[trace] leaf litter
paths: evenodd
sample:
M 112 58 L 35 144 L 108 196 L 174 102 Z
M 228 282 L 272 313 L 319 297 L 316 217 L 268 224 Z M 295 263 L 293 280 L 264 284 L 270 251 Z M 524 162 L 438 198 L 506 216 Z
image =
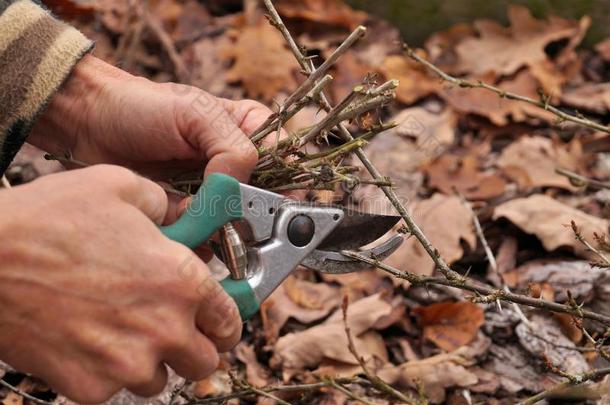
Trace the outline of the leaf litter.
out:
M 548 111 L 478 89 L 453 87 L 401 53 L 392 26 L 339 0 L 279 1 L 275 4 L 296 39 L 318 63 L 326 59 L 354 27 L 364 23 L 370 26 L 367 42 L 353 48 L 336 64 L 329 93 L 338 101 L 371 72 L 382 79 L 400 79 L 396 102 L 379 109 L 377 117 L 390 117 L 398 126 L 366 142 L 365 150 L 383 174 L 389 176 L 420 227 L 452 268 L 479 281 L 489 279 L 518 293 L 562 303 L 573 301 L 609 314 L 610 286 L 604 270 L 590 265 L 600 257 L 576 238 L 569 224 L 574 220 L 587 242 L 605 255 L 610 212 L 591 176 L 610 175 L 602 164 L 610 138 L 601 132 L 563 123 Z M 522 306 L 527 322 L 507 304 L 470 302 L 480 297 L 433 285 L 417 288 L 372 269 L 359 274 L 331 276 L 300 271 L 285 282 L 262 307 L 261 314 L 246 326 L 243 341 L 223 359 L 222 368 L 207 379 L 186 386 L 181 402 L 216 397 L 237 391 L 233 377 L 256 387 L 318 383 L 326 378 L 350 378 L 364 375 L 358 360 L 350 350 L 340 307 L 343 294 L 351 297 L 347 321 L 362 361 L 390 386 L 433 403 L 463 404 L 466 392 L 471 403 L 515 403 L 563 381 L 548 365 L 557 366 L 567 373 L 580 373 L 608 364 L 597 352 L 587 352 L 587 338 L 572 315 L 548 316 L 548 312 Z M 121 1 L 80 2 L 66 0 L 47 2 L 52 9 L 97 40 L 96 55 L 155 81 L 182 81 L 223 97 L 256 99 L 273 107 L 304 80 L 282 36 L 264 18 L 262 8 L 255 13 L 242 9 L 242 2 L 151 0 L 148 5 L 171 41 L 169 50 L 150 27 L 139 1 L 134 8 Z M 503 89 L 591 115 L 607 125 L 610 112 L 607 65 L 610 60 L 610 39 L 583 51 L 579 46 L 590 24 L 590 19 L 536 18 L 524 6 L 507 7 L 508 27 L 489 20 L 462 23 L 432 35 L 417 52 L 447 72 L 474 81 L 482 80 Z M 362 184 L 356 187 L 341 185 L 335 190 L 311 193 L 311 197 L 353 204 L 367 212 L 394 213 L 377 186 Z M 413 236 L 385 263 L 423 276 L 438 276 L 437 267 Z M 60 169 L 55 166 L 44 166 L 34 152 L 24 151 L 6 174 L 14 185 Z M 347 404 L 350 400 L 345 392 L 327 387 L 312 391 L 275 393 L 291 403 Z M 487 240 L 498 261 L 498 271 L 493 271 L 473 224 L 473 214 L 455 192 L 472 202 Z M 384 404 L 392 401 L 367 385 L 344 383 L 354 394 Z M 587 385 L 587 400 L 603 402 L 610 389 L 603 382 Z M 314 106 L 293 126 L 294 132 L 325 115 Z M 2 389 L 3 403 L 23 403 L 22 396 Z M 350 123 L 355 133 L 364 133 L 370 120 Z M 35 385 L 20 384 L 25 393 L 40 394 Z M 136 403 L 120 394 L 112 403 Z M 597 338 L 605 329 L 586 324 Z M 333 135 L 321 149 L 338 145 Z M 580 176 L 571 178 L 556 171 L 560 168 Z M 248 403 L 255 395 L 230 403 Z M 359 166 L 348 157 L 342 164 Z M 260 397 L 259 403 L 270 403 L 268 398 Z

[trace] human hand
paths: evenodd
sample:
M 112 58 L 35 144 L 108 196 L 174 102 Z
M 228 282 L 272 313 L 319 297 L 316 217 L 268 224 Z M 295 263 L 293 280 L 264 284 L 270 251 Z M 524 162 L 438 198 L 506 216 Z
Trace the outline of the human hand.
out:
M 103 165 L 49 176 L 0 193 L 0 212 L 11 213 L 0 217 L 0 235 L 4 236 L 0 249 L 0 358 L 19 370 L 39 376 L 57 391 L 80 403 L 100 403 L 123 387 L 139 395 L 150 396 L 162 391 L 166 383 L 166 363 L 183 377 L 195 380 L 204 378 L 216 369 L 219 351 L 227 351 L 238 342 L 241 332 L 241 320 L 234 302 L 211 276 L 207 266 L 187 248 L 164 237 L 155 224 L 161 224 L 167 214 L 167 197 L 160 186 L 123 168 Z
M 163 178 L 172 174 L 205 167 L 205 173 L 220 172 L 231 175 L 242 181 L 247 181 L 258 157 L 256 149 L 247 136 L 272 113 L 269 109 L 254 101 L 234 101 L 218 98 L 193 87 L 171 83 L 159 84 L 120 70 L 92 56 L 86 56 L 76 67 L 62 90 L 55 95 L 49 107 L 38 122 L 29 138 L 31 143 L 49 152 L 60 154 L 70 151 L 74 158 L 89 163 L 109 163 L 129 167 L 154 178 Z

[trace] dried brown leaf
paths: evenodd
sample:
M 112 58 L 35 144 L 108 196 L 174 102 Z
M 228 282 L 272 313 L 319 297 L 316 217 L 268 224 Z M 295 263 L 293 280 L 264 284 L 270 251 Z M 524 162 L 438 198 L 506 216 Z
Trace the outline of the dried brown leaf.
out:
M 341 299 L 339 288 L 323 283 L 313 283 L 290 276 L 262 305 L 261 310 L 265 336 L 268 343 L 273 343 L 279 335 L 279 331 L 290 318 L 294 318 L 300 322 L 306 324 L 322 319 L 340 305 Z
M 221 54 L 224 59 L 233 60 L 234 63 L 230 70 L 226 72 L 226 80 L 230 82 L 241 82 L 249 97 L 271 101 L 279 92 L 296 88 L 296 82 L 293 75 L 298 66 L 291 53 L 285 46 L 285 42 L 280 33 L 265 20 L 261 18 L 256 24 L 245 26 L 235 32 L 235 43 Z
M 418 322 L 423 328 L 424 336 L 429 340 L 433 342 L 440 348 L 446 351 L 450 352 L 473 341 L 484 322 L 484 314 L 482 309 L 477 305 L 467 301 L 462 302 L 444 302 L 433 304 L 428 306 L 415 308 L 413 312 L 418 318 Z
M 521 198 L 509 201 L 495 208 L 493 219 L 506 218 L 527 233 L 537 236 L 541 241 L 547 251 L 552 251 L 560 247 L 571 247 L 578 256 L 585 257 L 591 257 L 591 253 L 586 250 L 575 238 L 569 224 L 574 220 L 582 231 L 584 237 L 589 241 L 593 241 L 593 233 L 602 234 L 607 233 L 609 221 L 585 213 L 562 203 L 548 196 L 536 194 L 526 198 Z
M 265 368 L 259 363 L 252 345 L 249 345 L 242 341 L 235 349 L 236 358 L 246 365 L 246 375 L 248 383 L 256 387 L 263 387 L 268 385 L 269 374 Z
M 500 196 L 504 193 L 506 186 L 505 180 L 496 173 L 486 173 L 481 171 L 479 162 L 477 156 L 469 155 L 462 157 L 451 154 L 444 154 L 438 159 L 428 165 L 424 168 L 429 180 L 429 185 L 446 194 L 454 194 L 454 190 L 458 191 L 470 200 L 484 200 Z
M 610 109 L 610 83 L 586 83 L 578 87 L 567 89 L 562 96 L 562 101 L 571 106 L 579 109 L 593 112 L 599 114 L 606 114 Z
M 323 359 L 329 359 L 356 366 L 357 361 L 349 350 L 347 338 L 344 328 L 342 311 L 338 310 L 327 320 L 322 324 L 300 332 L 290 333 L 280 338 L 275 345 L 271 363 L 274 368 L 282 368 L 285 379 L 289 379 L 293 374 L 302 370 L 320 365 Z M 373 358 L 381 355 L 382 359 L 387 359 L 387 353 L 379 353 L 379 345 L 370 346 L 360 338 L 365 332 L 370 331 L 379 319 L 390 314 L 394 308 L 377 294 L 357 301 L 348 307 L 348 322 L 359 354 L 369 361 Z
M 445 398 L 445 389 L 453 387 L 467 387 L 478 383 L 478 376 L 465 367 L 474 363 L 474 359 L 469 348 L 463 347 L 451 353 L 442 354 L 415 361 L 410 361 L 395 367 L 386 367 L 378 372 L 379 377 L 393 386 L 415 388 L 418 383 L 422 385 L 427 398 L 434 404 L 443 402 Z
M 550 81 L 564 82 L 563 74 L 555 68 L 545 50 L 548 45 L 563 40 L 569 40 L 568 44 L 555 59 L 568 59 L 566 54 L 571 53 L 582 39 L 588 28 L 590 21 L 587 17 L 579 22 L 567 20 L 552 16 L 545 21 L 533 18 L 529 9 L 523 6 L 511 5 L 508 11 L 508 15 L 511 26 L 506 28 L 496 22 L 488 20 L 477 20 L 474 25 L 479 35 L 478 37 L 467 38 L 458 45 L 456 49 L 459 56 L 459 69 L 464 72 L 479 76 L 491 73 L 503 76 L 512 75 L 525 66 L 533 68 L 532 73 L 544 84 Z M 557 88 L 554 84 L 552 88 L 544 86 L 548 93 L 557 94 Z
M 369 18 L 365 12 L 355 10 L 349 6 L 342 0 L 280 0 L 276 2 L 276 6 L 280 14 L 288 18 L 301 19 L 321 24 L 325 24 L 342 27 L 352 30 Z
M 548 138 L 537 136 L 523 137 L 507 146 L 503 151 L 497 162 L 498 166 L 503 170 L 506 175 L 515 181 L 521 190 L 528 190 L 538 187 L 556 187 L 568 190 L 576 189 L 566 177 L 556 173 L 556 168 L 561 167 L 575 172 L 580 168 L 580 164 L 583 154 L 581 145 L 577 140 L 567 145 L 560 144 Z

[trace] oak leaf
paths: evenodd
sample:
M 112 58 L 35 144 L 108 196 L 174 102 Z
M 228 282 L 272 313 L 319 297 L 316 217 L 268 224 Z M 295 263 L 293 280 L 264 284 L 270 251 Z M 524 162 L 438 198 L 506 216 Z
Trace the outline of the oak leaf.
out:
M 463 302 L 446 302 L 436 303 L 428 306 L 415 308 L 413 312 L 418 318 L 418 322 L 423 328 L 424 337 L 436 344 L 441 349 L 450 352 L 473 341 L 484 322 L 484 311 L 477 305 L 468 301 Z
M 300 322 L 306 324 L 319 320 L 325 317 L 334 309 L 340 305 L 341 299 L 339 288 L 323 283 L 313 283 L 290 276 L 261 306 L 261 311 L 265 336 L 268 343 L 275 343 L 281 329 L 290 318 L 295 319 Z
M 476 374 L 467 367 L 475 363 L 477 357 L 483 355 L 489 348 L 490 343 L 489 339 L 477 339 L 473 346 L 480 341 L 479 347 L 462 347 L 451 353 L 443 353 L 420 360 L 412 360 L 394 367 L 385 367 L 378 372 L 378 376 L 391 385 L 399 387 L 422 388 L 426 397 L 432 404 L 444 403 L 446 395 L 445 390 L 452 387 L 469 387 L 477 383 L 479 379 Z
M 430 186 L 436 188 L 446 194 L 453 194 L 455 188 L 469 200 L 484 200 L 500 196 L 504 193 L 506 186 L 505 180 L 496 173 L 485 173 L 480 168 L 480 163 L 476 155 L 469 155 L 462 157 L 451 154 L 445 154 L 435 161 L 426 166 L 424 169 L 428 176 Z
M 296 83 L 293 73 L 298 67 L 291 52 L 285 47 L 285 41 L 277 30 L 261 18 L 256 24 L 247 25 L 233 33 L 235 41 L 233 45 L 220 54 L 222 58 L 233 61 L 233 66 L 225 73 L 226 80 L 230 82 L 241 82 L 249 97 L 270 101 L 282 91 L 296 88 Z
M 324 358 L 356 366 L 357 361 L 349 350 L 347 336 L 344 327 L 342 310 L 337 310 L 332 316 L 323 323 L 300 332 L 290 333 L 279 338 L 275 345 L 271 363 L 274 368 L 282 368 L 285 379 L 289 379 L 293 374 L 302 370 L 320 365 Z M 379 351 L 379 345 L 367 345 L 362 336 L 368 333 L 376 333 L 373 329 L 378 321 L 393 312 L 393 306 L 382 298 L 380 293 L 357 301 L 348 307 L 348 322 L 358 352 L 366 361 L 370 361 L 377 357 L 387 361 L 387 353 Z
M 235 353 L 238 360 L 245 364 L 246 368 L 246 375 L 248 383 L 256 387 L 263 387 L 268 385 L 269 374 L 265 368 L 259 363 L 253 346 L 249 345 L 242 341 L 234 350 Z
M 317 23 L 343 27 L 352 30 L 368 19 L 368 15 L 364 12 L 355 10 L 349 6 L 342 0 L 281 0 L 275 3 L 279 13 L 285 17 L 295 19 L 301 19 Z
M 586 83 L 581 86 L 565 90 L 562 96 L 562 101 L 567 104 L 580 110 L 584 110 L 591 111 L 598 114 L 605 114 L 610 111 L 610 83 Z
M 526 137 L 521 138 L 507 146 L 502 152 L 497 163 L 507 176 L 514 180 L 523 191 L 538 187 L 555 187 L 570 190 L 577 190 L 565 176 L 556 173 L 556 168 L 561 167 L 573 171 L 578 171 L 583 153 L 581 145 L 577 140 L 567 145 L 561 145 L 548 138 L 539 136 Z
M 515 73 L 523 67 L 534 68 L 533 74 L 544 84 L 551 79 L 547 75 L 563 76 L 552 64 L 546 49 L 549 44 L 567 40 L 567 45 L 555 55 L 554 61 L 569 61 L 575 47 L 579 44 L 587 30 L 591 20 L 585 17 L 580 22 L 568 20 L 553 16 L 549 17 L 546 21 L 535 19 L 527 8 L 523 6 L 511 5 L 508 11 L 510 27 L 506 28 L 496 22 L 488 20 L 480 20 L 473 23 L 479 36 L 466 39 L 457 45 L 456 51 L 459 58 L 459 70 L 477 76 L 484 75 L 490 73 L 500 76 L 507 76 Z M 555 84 L 553 89 L 545 87 L 547 93 L 556 93 L 557 89 Z
M 493 218 L 506 218 L 527 233 L 538 237 L 547 251 L 552 251 L 561 247 L 570 247 L 577 255 L 587 258 L 592 258 L 591 253 L 576 240 L 570 225 L 571 221 L 575 221 L 576 225 L 580 228 L 585 239 L 592 242 L 594 233 L 601 235 L 607 233 L 609 224 L 608 220 L 596 217 L 562 203 L 548 196 L 536 194 L 529 197 L 511 200 L 496 207 Z

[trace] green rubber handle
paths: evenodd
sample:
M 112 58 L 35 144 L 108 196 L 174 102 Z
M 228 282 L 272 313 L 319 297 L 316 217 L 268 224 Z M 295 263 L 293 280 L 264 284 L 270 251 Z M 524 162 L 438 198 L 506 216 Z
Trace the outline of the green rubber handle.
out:
M 172 225 L 161 228 L 162 233 L 169 238 L 194 250 L 206 241 L 219 229 L 224 225 L 232 221 L 241 219 L 243 215 L 240 185 L 238 181 L 230 176 L 222 174 L 211 174 L 193 198 L 186 212 L 177 222 Z
M 237 304 L 242 320 L 246 321 L 253 317 L 259 310 L 260 306 L 258 301 L 254 294 L 254 292 L 247 280 L 234 280 L 228 277 L 221 282 L 221 284 L 226 292 L 234 299 Z
M 167 237 L 192 249 L 197 248 L 206 241 L 219 229 L 224 225 L 232 221 L 243 218 L 240 183 L 232 177 L 224 174 L 210 174 L 193 199 L 186 212 L 177 222 L 172 225 L 160 228 L 162 233 Z M 245 280 L 238 281 L 228 278 L 220 282 L 224 289 L 236 302 L 243 320 L 248 320 L 258 312 L 259 304 L 249 283 Z

